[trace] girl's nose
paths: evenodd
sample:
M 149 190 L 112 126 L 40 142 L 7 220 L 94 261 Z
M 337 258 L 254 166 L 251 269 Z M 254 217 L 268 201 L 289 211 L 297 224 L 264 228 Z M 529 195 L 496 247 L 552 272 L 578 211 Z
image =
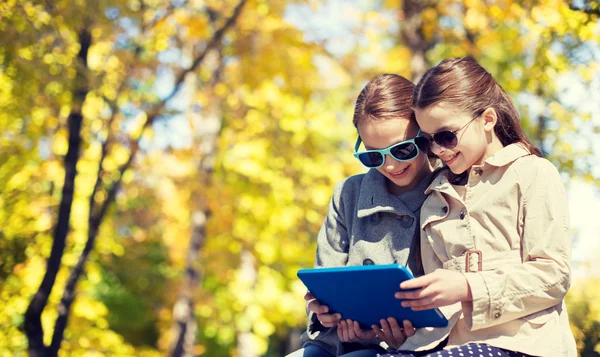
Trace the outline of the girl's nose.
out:
M 397 159 L 396 161 L 391 155 L 387 154 L 385 156 L 385 161 L 383 166 L 386 171 L 392 171 L 394 170 L 397 163 Z
M 440 156 L 441 153 L 445 151 L 445 149 L 437 144 L 437 143 L 433 141 L 431 142 L 431 146 L 430 148 L 431 152 L 437 156 Z

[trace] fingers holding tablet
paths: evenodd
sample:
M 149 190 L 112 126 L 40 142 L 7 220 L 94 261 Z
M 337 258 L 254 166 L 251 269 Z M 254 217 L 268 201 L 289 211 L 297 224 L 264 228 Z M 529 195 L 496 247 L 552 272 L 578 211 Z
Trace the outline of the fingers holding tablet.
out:
M 317 314 L 318 319 L 324 327 L 333 327 L 337 325 L 341 318 L 341 315 L 336 313 L 337 314 L 330 314 L 324 313 L 322 314 Z
M 363 330 L 358 322 L 350 319 L 344 319 L 339 322 L 338 327 L 338 335 L 339 339 L 343 342 L 372 342 L 375 340 L 376 336 L 375 332 L 371 330 Z
M 329 307 L 325 305 L 321 305 L 314 297 L 310 292 L 307 292 L 304 297 L 307 302 L 307 310 L 314 312 L 317 316 L 317 318 L 322 325 L 327 328 L 336 326 L 341 318 L 341 315 L 338 313 L 333 314 L 329 314 Z
M 338 324 L 337 332 L 339 337 L 340 341 L 345 342 L 354 342 L 355 337 L 354 333 L 346 321 L 347 320 L 341 320 Z
M 307 292 L 304 297 L 304 298 L 306 301 L 310 301 L 315 300 L 315 298 L 310 291 L 307 291 Z
M 380 319 L 381 327 L 374 325 L 372 327 L 374 332 L 385 342 L 392 348 L 397 349 L 405 342 L 407 338 L 413 336 L 416 330 L 410 321 L 404 319 L 402 327 L 400 326 L 395 318 L 391 317 L 387 319 Z

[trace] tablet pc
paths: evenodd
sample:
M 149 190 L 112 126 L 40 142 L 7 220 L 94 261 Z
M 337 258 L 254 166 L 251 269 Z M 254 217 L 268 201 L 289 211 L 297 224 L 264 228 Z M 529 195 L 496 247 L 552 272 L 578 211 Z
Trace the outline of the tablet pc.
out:
M 373 324 L 380 325 L 379 319 L 393 317 L 401 324 L 403 320 L 410 320 L 415 328 L 430 327 L 442 327 L 447 326 L 448 322 L 444 315 L 437 309 L 415 311 L 401 306 L 401 300 L 395 298 L 394 293 L 401 290 L 399 286 L 402 281 L 413 278 L 412 274 L 403 266 L 395 264 L 388 265 L 374 265 L 303 269 L 296 272 L 299 278 L 320 303 L 327 305 L 332 313 L 340 313 L 342 317 L 358 321 L 363 329 L 370 329 Z

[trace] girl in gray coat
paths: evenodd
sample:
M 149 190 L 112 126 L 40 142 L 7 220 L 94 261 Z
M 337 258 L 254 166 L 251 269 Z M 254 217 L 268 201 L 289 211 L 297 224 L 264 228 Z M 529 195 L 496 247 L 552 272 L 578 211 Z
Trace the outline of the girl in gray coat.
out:
M 315 267 L 348 266 L 395 263 L 405 265 L 417 276 L 422 274 L 418 241 L 419 213 L 426 196 L 424 192 L 431 181 L 433 168 L 426 152 L 429 146 L 428 140 L 421 136 L 411 105 L 414 84 L 400 76 L 392 74 L 381 74 L 368 83 L 357 98 L 353 121 L 359 135 L 356 143 L 354 156 L 370 169 L 366 174 L 352 176 L 340 182 L 335 186 L 328 213 L 319 233 L 315 263 Z M 328 307 L 320 304 L 311 294 L 307 292 L 308 327 L 302 338 L 302 348 L 287 357 L 321 357 L 344 356 L 348 357 L 371 356 L 384 351 L 374 330 L 362 331 L 354 321 L 344 320 L 337 314 L 328 314 Z M 394 318 L 381 321 L 380 328 L 389 334 L 387 341 L 396 337 L 398 345 L 415 331 L 407 320 L 402 329 Z M 358 152 L 363 142 L 365 150 Z

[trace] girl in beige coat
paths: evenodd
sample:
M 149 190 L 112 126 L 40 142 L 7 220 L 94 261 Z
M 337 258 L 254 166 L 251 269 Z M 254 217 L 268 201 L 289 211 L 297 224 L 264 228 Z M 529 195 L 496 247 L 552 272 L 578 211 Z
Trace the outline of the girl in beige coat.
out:
M 402 304 L 417 310 L 441 308 L 450 322 L 447 329 L 419 329 L 398 347 L 401 351 L 391 356 L 561 356 L 577 356 L 576 349 L 563 299 L 570 285 L 571 238 L 568 227 L 567 199 L 561 178 L 556 168 L 540 154 L 524 135 L 517 112 L 510 98 L 487 71 L 470 58 L 458 58 L 443 61 L 428 71 L 414 89 L 413 103 L 417 121 L 424 135 L 430 139 L 432 152 L 441 158 L 448 168 L 435 179 L 426 191 L 429 195 L 423 205 L 421 213 L 421 249 L 425 275 L 401 284 L 401 289 L 418 289 L 396 293 Z M 393 346 L 398 341 L 388 341 Z

